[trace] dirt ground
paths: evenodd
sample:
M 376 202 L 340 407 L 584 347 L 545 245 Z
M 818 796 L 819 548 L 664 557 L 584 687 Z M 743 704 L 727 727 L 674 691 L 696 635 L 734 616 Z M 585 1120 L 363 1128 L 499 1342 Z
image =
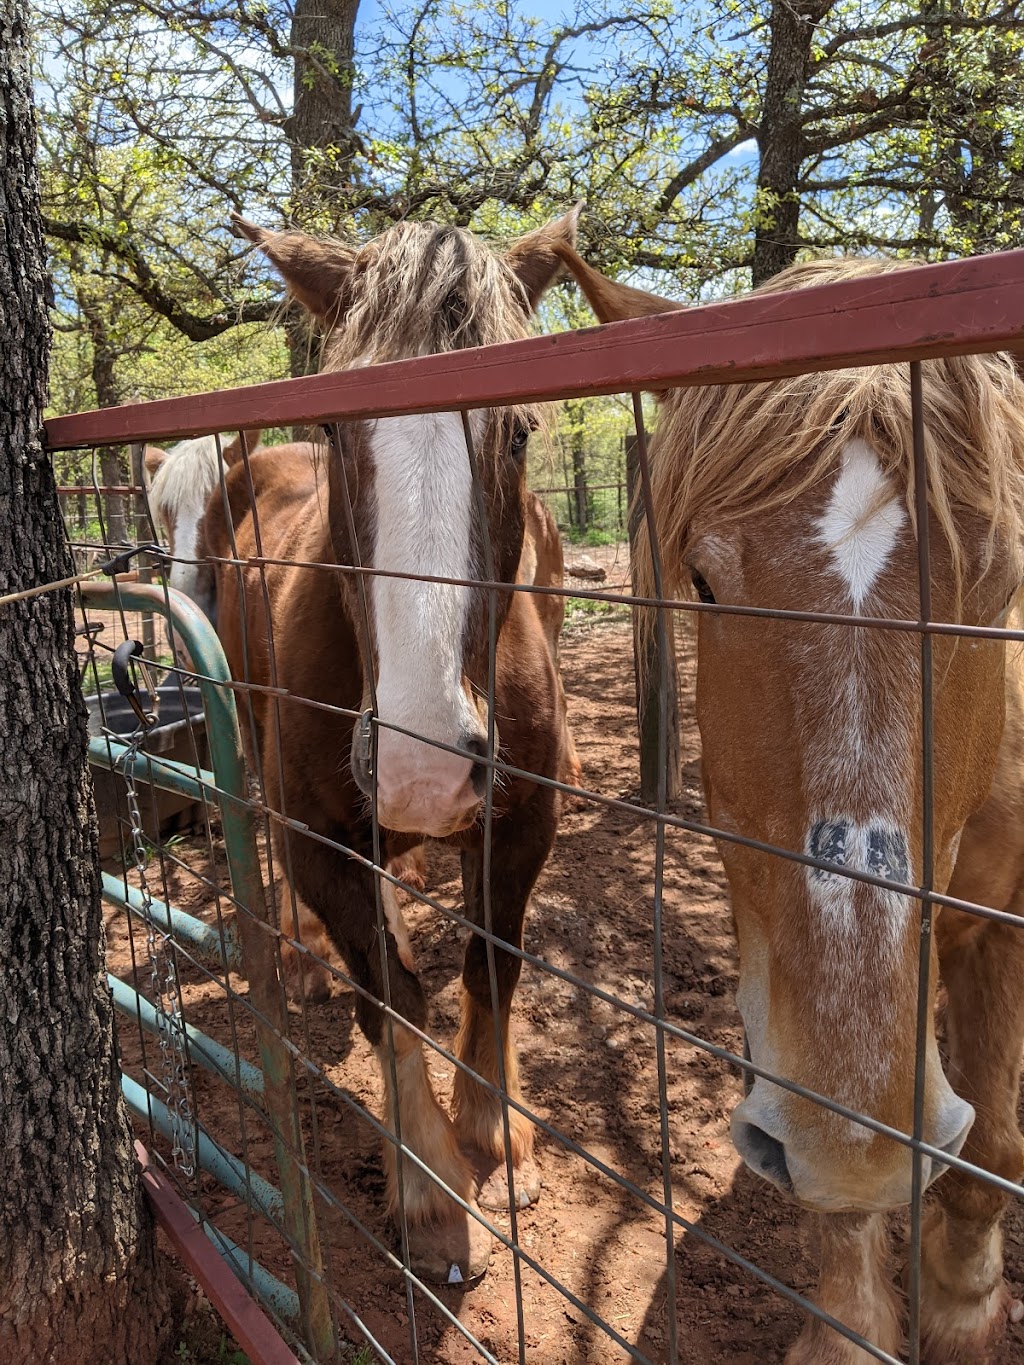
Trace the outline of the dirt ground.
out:
M 675 1210 L 693 1229 L 674 1233 L 675 1312 L 681 1361 L 699 1365 L 779 1361 L 801 1327 L 799 1310 L 707 1245 L 703 1235 L 718 1239 L 801 1293 L 814 1287 L 810 1232 L 802 1214 L 739 1166 L 728 1132 L 729 1114 L 742 1093 L 737 1074 L 699 1049 L 668 1038 L 665 1051 L 669 1124 L 668 1145 Z M 548 1136 L 537 1143 L 544 1184 L 539 1204 L 518 1215 L 520 1245 L 556 1283 L 521 1263 L 525 1358 L 540 1365 L 598 1365 L 628 1359 L 626 1351 L 561 1293 L 563 1285 L 651 1363 L 667 1359 L 669 1298 L 664 1221 L 637 1198 Z M 527 965 L 515 1002 L 524 1096 L 541 1118 L 655 1199 L 663 1197 L 658 1072 L 654 1029 L 588 993 Z M 652 948 L 653 828 L 643 817 L 593 805 L 564 814 L 557 845 L 535 893 L 525 941 L 530 952 L 629 1003 L 653 1010 Z M 664 975 L 668 1018 L 714 1044 L 738 1051 L 742 1042 L 735 1005 L 736 959 L 722 871 L 709 841 L 670 830 L 666 855 Z M 609 796 L 636 798 L 638 785 L 630 628 L 614 611 L 578 613 L 564 643 L 563 662 L 571 715 L 588 788 Z M 373 1234 L 394 1246 L 384 1214 L 382 1161 L 374 1134 L 339 1096 L 307 1086 L 306 1146 L 318 1180 Z M 396 1362 L 413 1361 L 408 1306 L 400 1277 L 336 1209 L 325 1214 L 329 1281 Z M 379 1114 L 382 1089 L 371 1050 L 354 1025 L 352 993 L 342 988 L 327 1003 L 293 1015 L 295 1041 L 348 1097 Z M 475 1285 L 438 1289 L 439 1299 L 501 1363 L 519 1360 L 513 1256 L 498 1247 L 487 1275 Z M 456 1025 L 462 935 L 432 912 L 415 905 L 406 910 L 437 1037 L 450 1045 Z M 272 1179 L 276 1178 L 266 1131 L 250 1115 L 241 1134 L 238 1102 L 222 1084 L 199 1072 L 196 1080 L 197 1113 L 210 1132 Z M 222 1229 L 244 1245 L 251 1234 L 259 1258 L 277 1274 L 290 1279 L 289 1256 L 272 1230 L 249 1226 L 244 1208 L 204 1178 L 201 1200 Z M 211 920 L 210 894 L 194 874 L 211 875 L 205 840 L 186 840 L 171 847 L 165 860 L 171 900 Z M 420 1360 L 450 1365 L 480 1359 L 474 1347 L 424 1299 L 414 1305 Z M 692 696 L 693 656 L 682 642 L 683 812 L 697 816 L 701 806 Z M 228 1043 L 232 1030 L 221 989 L 195 972 L 184 972 L 186 1012 L 192 1023 Z M 455 857 L 435 847 L 430 854 L 430 891 L 445 904 L 458 905 Z M 1016 1283 L 1024 1279 L 1022 1208 L 1016 1205 L 1007 1222 L 1008 1273 Z M 130 979 L 130 947 L 122 916 L 110 914 L 110 964 Z M 121 1020 L 124 1060 L 136 1072 L 141 1054 L 133 1025 Z M 444 1100 L 451 1093 L 451 1067 L 436 1055 L 429 1066 Z M 233 1011 L 240 1049 L 253 1057 L 252 1030 L 243 1009 Z M 1017 1327 L 999 1360 L 1024 1365 L 1024 1333 Z M 905 1233 L 897 1224 L 892 1265 L 900 1263 Z

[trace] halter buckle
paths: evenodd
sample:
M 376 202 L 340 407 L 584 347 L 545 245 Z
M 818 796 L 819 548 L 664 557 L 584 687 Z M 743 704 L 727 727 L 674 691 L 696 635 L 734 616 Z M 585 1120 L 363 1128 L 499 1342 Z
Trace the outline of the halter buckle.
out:
M 367 709 L 361 715 L 358 723 L 356 735 L 356 750 L 357 760 L 366 773 L 367 777 L 372 781 L 374 775 L 373 771 L 372 752 L 373 724 L 374 714 L 372 709 Z

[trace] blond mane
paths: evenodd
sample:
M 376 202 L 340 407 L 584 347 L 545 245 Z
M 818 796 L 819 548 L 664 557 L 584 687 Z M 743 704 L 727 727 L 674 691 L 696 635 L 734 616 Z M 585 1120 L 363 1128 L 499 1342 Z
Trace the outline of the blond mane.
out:
M 325 350 L 331 365 L 341 368 L 516 340 L 528 335 L 529 306 L 523 286 L 508 264 L 485 244 L 461 228 L 405 221 L 398 223 L 360 249 L 327 240 L 321 248 L 338 252 L 339 262 L 349 265 L 349 283 L 341 322 L 327 340 Z
M 666 394 L 651 452 L 653 500 L 668 595 L 689 595 L 688 557 L 696 524 L 728 525 L 786 505 L 835 472 L 841 448 L 858 436 L 871 444 L 887 474 L 904 490 L 908 513 L 916 530 L 910 381 L 906 363 L 807 374 L 779 380 L 676 389 Z M 921 363 L 929 504 L 947 543 L 959 585 L 966 556 L 957 527 L 957 514 L 974 514 L 987 526 L 987 559 L 998 544 L 1016 583 L 1024 576 L 1024 385 L 1009 354 L 948 357 Z M 839 258 L 792 265 L 758 291 L 782 291 L 884 273 L 912 263 L 860 258 Z M 654 595 L 646 529 L 637 548 L 634 580 L 641 595 Z

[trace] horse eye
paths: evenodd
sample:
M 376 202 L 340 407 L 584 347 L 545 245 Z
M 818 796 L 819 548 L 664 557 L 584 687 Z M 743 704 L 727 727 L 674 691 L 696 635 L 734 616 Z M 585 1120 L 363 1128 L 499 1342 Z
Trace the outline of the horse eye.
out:
M 514 454 L 521 455 L 525 449 L 527 445 L 530 433 L 528 428 L 520 425 L 516 427 L 513 433 L 511 443 L 511 449 Z
M 705 603 L 712 604 L 716 601 L 715 597 L 708 583 L 700 573 L 694 570 L 691 576 L 691 580 L 700 600 Z

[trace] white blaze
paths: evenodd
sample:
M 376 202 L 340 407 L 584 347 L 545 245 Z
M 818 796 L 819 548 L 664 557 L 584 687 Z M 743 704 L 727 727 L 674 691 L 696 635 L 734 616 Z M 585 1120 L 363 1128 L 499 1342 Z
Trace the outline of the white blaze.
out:
M 375 528 L 370 566 L 386 571 L 465 579 L 471 577 L 471 548 L 474 543 L 472 477 L 462 422 L 456 413 L 379 418 L 370 429 L 369 444 L 374 470 Z M 369 577 L 368 583 L 378 651 L 377 702 L 379 718 L 455 746 L 464 734 L 479 728 L 461 685 L 464 639 L 471 589 L 459 586 L 402 579 Z M 475 440 L 482 434 L 482 419 L 472 421 Z M 421 763 L 429 761 L 431 752 L 419 745 Z
M 172 537 L 172 550 L 174 557 L 171 566 L 168 581 L 171 588 L 181 592 L 199 604 L 203 609 L 208 611 L 208 604 L 201 600 L 197 589 L 198 565 L 194 562 L 197 558 L 199 525 L 206 507 L 197 510 L 190 508 L 182 512 L 174 528 Z
M 841 470 L 833 486 L 827 509 L 818 523 L 817 540 L 830 551 L 834 570 L 840 575 L 848 591 L 855 610 L 859 611 L 884 569 L 906 520 L 906 512 L 900 501 L 891 495 L 890 486 L 871 447 L 860 438 L 849 442 L 843 450 Z
M 205 514 L 208 501 L 220 480 L 221 458 L 215 436 L 205 436 L 179 442 L 168 450 L 152 481 L 149 492 L 150 507 L 158 526 L 162 526 L 170 543 L 174 558 L 169 571 L 169 586 L 189 597 L 208 615 L 215 606 L 209 592 L 200 590 L 197 559 L 199 526 Z
M 805 851 L 845 867 L 905 884 L 909 879 L 909 833 L 902 828 L 904 763 L 909 739 L 904 715 L 890 706 L 880 706 L 866 638 L 856 628 L 845 628 L 817 679 L 832 697 L 832 725 L 821 724 L 808 745 L 808 774 L 816 805 L 826 804 L 825 817 L 809 829 Z M 857 1077 L 857 1087 L 882 1084 L 888 1072 L 888 1059 L 876 1041 L 893 1022 L 888 1002 L 874 999 L 867 1013 L 862 981 L 870 978 L 879 990 L 897 965 L 911 907 L 907 896 L 819 869 L 805 868 L 806 887 L 815 916 L 823 967 L 822 995 L 818 1002 L 823 1027 L 832 1027 L 841 1015 L 872 1066 Z M 884 473 L 874 449 L 865 441 L 857 438 L 846 443 L 825 510 L 815 527 L 815 540 L 829 552 L 831 570 L 840 580 L 853 613 L 861 613 L 883 574 L 907 522 L 907 512 Z M 855 793 L 873 798 L 875 810 L 870 819 L 860 821 L 826 811 L 831 802 L 842 804 Z

